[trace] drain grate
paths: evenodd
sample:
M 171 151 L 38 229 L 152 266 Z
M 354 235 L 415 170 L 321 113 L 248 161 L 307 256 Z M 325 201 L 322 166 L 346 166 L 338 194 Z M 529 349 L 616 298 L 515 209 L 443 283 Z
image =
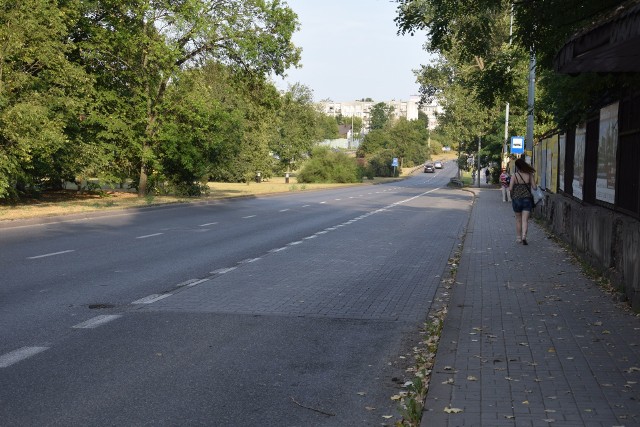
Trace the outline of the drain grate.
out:
M 116 306 L 112 304 L 107 304 L 101 303 L 99 304 L 91 304 L 87 307 L 90 309 L 106 309 L 113 308 Z

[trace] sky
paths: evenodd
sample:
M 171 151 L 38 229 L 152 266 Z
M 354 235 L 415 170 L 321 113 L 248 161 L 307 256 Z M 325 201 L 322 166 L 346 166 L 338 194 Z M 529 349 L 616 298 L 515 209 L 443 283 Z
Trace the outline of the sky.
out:
M 302 49 L 301 69 L 288 69 L 286 79 L 275 76 L 273 81 L 279 89 L 286 89 L 289 84 L 300 83 L 313 90 L 315 101 L 330 99 L 336 102 L 346 102 L 369 97 L 375 101 L 408 100 L 411 95 L 417 95 L 419 87 L 413 71 L 429 61 L 429 55 L 421 48 L 427 37 L 423 34 L 398 36 L 395 21 L 397 3 L 391 0 L 286 0 L 290 8 L 296 12 L 301 28 L 293 37 L 293 43 Z

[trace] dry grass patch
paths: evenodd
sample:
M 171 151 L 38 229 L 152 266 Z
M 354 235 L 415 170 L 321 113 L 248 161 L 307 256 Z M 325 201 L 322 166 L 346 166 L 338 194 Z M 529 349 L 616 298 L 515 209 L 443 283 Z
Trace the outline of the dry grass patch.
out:
M 209 183 L 210 195 L 206 197 L 197 197 L 155 196 L 139 197 L 134 193 L 122 191 L 105 191 L 100 194 L 94 193 L 88 193 L 80 194 L 75 191 L 68 190 L 45 192 L 37 198 L 25 200 L 15 205 L 0 205 L 0 221 L 9 221 L 41 217 L 45 217 L 83 213 L 98 211 L 115 210 L 164 204 L 224 199 L 238 197 L 247 197 L 290 192 L 335 188 L 358 185 L 369 185 L 395 180 L 379 178 L 368 180 L 361 184 L 298 184 L 294 178 L 290 178 L 290 183 L 285 183 L 285 179 L 281 177 L 260 183 Z

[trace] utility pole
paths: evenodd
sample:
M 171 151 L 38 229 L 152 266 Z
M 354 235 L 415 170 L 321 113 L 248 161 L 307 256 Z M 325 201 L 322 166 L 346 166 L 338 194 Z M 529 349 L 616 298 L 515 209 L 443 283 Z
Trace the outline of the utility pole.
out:
M 535 50 L 532 46 L 530 53 L 528 97 L 528 107 L 527 125 L 525 143 L 525 151 L 533 151 L 533 141 L 534 119 L 534 107 L 535 99 L 534 95 L 535 89 L 535 75 L 536 61 Z
M 477 164 L 478 164 L 477 170 L 478 186 L 479 187 L 480 187 L 481 177 L 480 179 L 481 160 L 481 154 L 480 156 L 481 148 L 481 138 L 482 137 L 478 136 L 478 160 Z
M 505 111 L 505 120 L 504 139 L 502 155 L 502 167 L 507 167 L 508 150 L 509 132 L 509 121 L 510 103 L 507 101 Z M 509 46 L 511 46 L 512 39 L 513 23 L 513 4 L 511 4 L 510 20 L 509 39 Z

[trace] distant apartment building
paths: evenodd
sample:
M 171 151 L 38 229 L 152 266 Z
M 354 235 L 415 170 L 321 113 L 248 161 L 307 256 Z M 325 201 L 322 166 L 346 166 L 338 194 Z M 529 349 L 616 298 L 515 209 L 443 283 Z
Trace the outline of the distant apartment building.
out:
M 435 101 L 427 105 L 420 106 L 420 96 L 411 96 L 408 101 L 398 101 L 394 100 L 388 101 L 361 101 L 339 102 L 319 102 L 321 109 L 325 114 L 334 117 L 340 115 L 344 117 L 358 117 L 362 119 L 364 131 L 369 130 L 371 108 L 380 102 L 393 107 L 393 115 L 395 119 L 403 117 L 409 120 L 414 120 L 418 119 L 418 111 L 425 113 L 428 119 L 428 128 L 431 130 L 436 128 L 438 123 L 437 119 L 437 115 L 442 111 L 440 106 Z

